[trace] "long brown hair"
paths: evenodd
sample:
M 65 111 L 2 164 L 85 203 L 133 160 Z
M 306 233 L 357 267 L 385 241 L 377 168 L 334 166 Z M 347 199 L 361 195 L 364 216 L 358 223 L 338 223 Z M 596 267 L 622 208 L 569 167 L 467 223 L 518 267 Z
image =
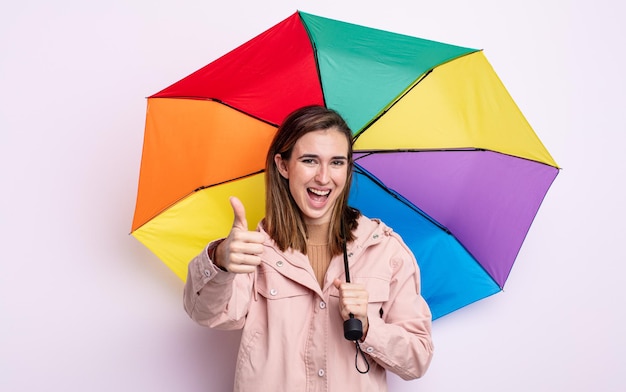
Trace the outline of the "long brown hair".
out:
M 354 240 L 353 230 L 357 227 L 357 219 L 360 215 L 359 211 L 347 205 L 352 179 L 353 164 L 352 134 L 350 129 L 343 118 L 335 111 L 319 105 L 314 105 L 301 108 L 291 113 L 280 126 L 271 144 L 267 155 L 265 179 L 266 191 L 266 211 L 264 225 L 266 231 L 282 251 L 290 248 L 306 254 L 306 245 L 307 231 L 303 216 L 290 191 L 288 180 L 281 176 L 275 163 L 275 155 L 279 153 L 284 160 L 289 160 L 296 142 L 304 135 L 310 132 L 328 129 L 334 127 L 344 134 L 348 142 L 348 152 L 347 177 L 345 187 L 333 207 L 329 230 L 329 242 L 331 255 L 336 255 L 342 253 L 344 237 L 347 242 Z

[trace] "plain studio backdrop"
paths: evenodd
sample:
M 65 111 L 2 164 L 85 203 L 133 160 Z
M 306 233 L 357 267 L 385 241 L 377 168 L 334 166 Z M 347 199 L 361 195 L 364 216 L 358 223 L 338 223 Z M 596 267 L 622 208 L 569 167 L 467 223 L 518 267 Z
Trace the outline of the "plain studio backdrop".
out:
M 482 49 L 532 126 L 562 169 L 535 218 L 504 291 L 434 322 L 435 357 L 425 378 L 409 382 L 389 376 L 391 391 L 626 391 L 625 280 L 624 254 L 626 105 L 624 4 L 610 0 L 448 1 L 223 1 L 181 0 L 1 1 L 0 19 L 0 391 L 227 391 L 231 389 L 239 332 L 212 331 L 195 325 L 182 310 L 182 282 L 129 233 L 135 202 L 145 117 L 146 98 L 298 11 L 449 43 Z

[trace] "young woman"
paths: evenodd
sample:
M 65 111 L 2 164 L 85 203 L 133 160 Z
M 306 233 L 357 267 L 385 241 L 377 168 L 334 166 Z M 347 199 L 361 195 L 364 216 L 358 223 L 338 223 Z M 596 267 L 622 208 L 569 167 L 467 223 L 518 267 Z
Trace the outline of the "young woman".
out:
M 431 313 L 420 293 L 420 277 L 415 258 L 399 236 L 379 220 L 367 218 L 347 205 L 353 166 L 351 131 L 338 113 L 321 106 L 310 106 L 295 111 L 281 125 L 269 149 L 266 164 L 266 216 L 255 231 L 248 231 L 244 207 L 237 198 L 230 198 L 234 214 L 233 226 L 227 238 L 210 243 L 205 250 L 190 263 L 184 296 L 185 310 L 197 323 L 216 329 L 243 329 L 236 367 L 234 391 L 386 391 L 386 369 L 407 380 L 421 377 L 428 368 L 433 352 L 431 337 Z M 353 317 L 361 322 L 363 336 L 353 342 L 344 338 L 343 322 Z M 347 283 L 344 267 L 344 242 L 351 283 Z

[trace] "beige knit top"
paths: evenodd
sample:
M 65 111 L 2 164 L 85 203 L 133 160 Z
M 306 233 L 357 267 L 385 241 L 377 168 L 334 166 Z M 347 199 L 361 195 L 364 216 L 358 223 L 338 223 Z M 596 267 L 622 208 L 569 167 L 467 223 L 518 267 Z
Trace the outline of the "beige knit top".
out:
M 330 223 L 324 223 L 317 225 L 307 225 L 308 234 L 307 243 L 307 254 L 312 267 L 320 287 L 323 287 L 324 280 L 326 272 L 330 263 L 331 257 L 328 240 L 328 231 Z

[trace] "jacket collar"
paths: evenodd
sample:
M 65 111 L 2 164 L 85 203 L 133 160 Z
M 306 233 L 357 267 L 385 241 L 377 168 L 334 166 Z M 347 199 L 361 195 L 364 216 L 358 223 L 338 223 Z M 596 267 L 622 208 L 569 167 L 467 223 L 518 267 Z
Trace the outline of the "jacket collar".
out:
M 322 297 L 324 296 L 318 284 L 307 256 L 299 252 L 289 249 L 283 252 L 278 249 L 275 243 L 264 230 L 260 223 L 256 229 L 266 235 L 266 240 L 264 244 L 266 248 L 266 252 L 263 262 L 269 267 L 316 292 Z M 377 219 L 370 219 L 362 215 L 358 220 L 358 225 L 355 231 L 355 240 L 347 245 L 347 252 L 350 266 L 354 263 L 365 249 L 382 241 L 383 237 L 389 235 L 393 230 Z M 340 276 L 343 272 L 343 255 L 334 256 L 329 267 L 329 272 L 333 275 L 333 270 L 337 270 L 334 274 Z M 341 272 L 337 269 L 341 267 Z

